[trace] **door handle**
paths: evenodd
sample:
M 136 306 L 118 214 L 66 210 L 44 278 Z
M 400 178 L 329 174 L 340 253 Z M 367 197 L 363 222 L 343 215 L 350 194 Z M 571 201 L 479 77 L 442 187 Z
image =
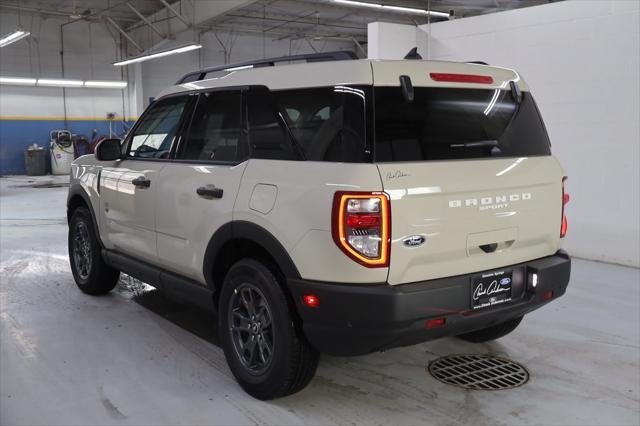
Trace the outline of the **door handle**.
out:
M 200 196 L 204 198 L 210 199 L 217 198 L 222 198 L 223 194 L 223 189 L 217 188 L 213 185 L 200 186 L 202 187 L 197 188 L 196 193 Z
M 151 181 L 143 176 L 139 176 L 141 177 L 136 178 L 131 181 L 134 186 L 142 188 L 146 188 L 150 187 Z

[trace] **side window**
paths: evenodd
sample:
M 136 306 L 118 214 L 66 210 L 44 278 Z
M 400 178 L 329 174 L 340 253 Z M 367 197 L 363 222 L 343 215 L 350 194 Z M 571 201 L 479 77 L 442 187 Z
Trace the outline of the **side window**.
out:
M 249 141 L 252 158 L 265 159 L 293 160 L 297 158 L 287 132 L 278 116 L 277 107 L 273 101 L 271 94 L 267 90 L 251 90 L 247 95 L 248 115 Z
M 367 110 L 366 100 L 370 89 L 365 87 L 337 86 L 333 87 L 285 90 L 273 92 L 293 137 L 304 152 L 307 160 L 316 161 L 349 162 L 369 162 L 370 158 L 367 148 L 366 132 L 367 124 L 366 116 Z
M 159 100 L 150 106 L 148 111 L 143 116 L 132 134 L 128 157 L 137 158 L 168 159 L 170 151 L 179 130 L 180 120 L 188 98 L 182 96 Z
M 242 158 L 245 154 L 241 144 L 242 113 L 241 96 L 240 91 L 227 91 L 223 92 L 213 92 L 200 94 L 187 137 L 176 158 L 186 160 L 234 162 Z

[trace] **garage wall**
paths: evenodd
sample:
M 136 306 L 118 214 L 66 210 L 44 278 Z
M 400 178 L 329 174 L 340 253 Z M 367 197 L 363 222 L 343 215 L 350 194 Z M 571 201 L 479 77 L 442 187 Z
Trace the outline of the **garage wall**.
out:
M 417 30 L 417 37 L 426 37 L 421 52 L 425 58 L 459 61 L 480 60 L 517 69 L 529 83 L 550 133 L 554 154 L 559 157 L 569 177 L 568 186 L 572 199 L 568 209 L 570 231 L 563 245 L 576 256 L 640 267 L 640 129 L 640 74 L 639 55 L 640 1 L 591 1 L 569 1 L 438 23 Z M 411 46 L 406 38 L 395 44 L 377 43 L 386 49 L 378 52 L 378 57 L 395 58 L 398 51 L 407 51 Z M 385 28 L 372 32 L 370 27 L 369 35 L 384 34 Z M 429 44 L 426 34 L 430 29 L 432 36 Z
M 23 151 L 26 146 L 36 143 L 42 146 L 48 143 L 50 130 L 65 128 L 65 108 L 62 88 L 50 88 L 0 85 L 0 174 L 17 174 L 24 173 Z M 33 34 L 27 38 L 0 49 L 0 76 L 62 78 L 60 51 L 60 25 L 67 21 L 50 17 L 41 20 L 37 15 L 25 14 L 19 16 L 3 8 L 0 17 L 0 34 L 5 34 L 15 30 L 19 23 Z M 117 69 L 110 64 L 115 57 L 116 43 L 103 23 L 76 22 L 64 28 L 65 77 L 86 80 L 127 80 L 127 70 Z M 66 128 L 75 133 L 90 136 L 94 128 L 98 134 L 108 134 L 110 124 L 106 119 L 107 113 L 116 113 L 119 120 L 112 125 L 118 132 L 123 130 L 120 120 L 136 118 L 135 105 L 130 105 L 132 86 L 126 90 L 110 89 L 65 89 L 66 105 Z
M 212 32 L 194 35 L 190 30 L 178 36 L 178 42 L 185 42 L 196 41 L 203 45 L 202 49 L 178 55 L 170 56 L 151 62 L 146 62 L 142 64 L 144 102 L 148 105 L 149 98 L 157 96 L 160 91 L 174 84 L 183 75 L 192 71 L 225 63 L 225 53 L 223 47 Z M 355 50 L 354 42 L 348 42 L 329 40 L 312 41 L 308 42 L 304 40 L 277 40 L 278 37 L 271 35 L 232 34 L 219 32 L 218 36 L 228 52 L 228 63 L 247 61 L 257 59 L 309 53 L 342 50 Z

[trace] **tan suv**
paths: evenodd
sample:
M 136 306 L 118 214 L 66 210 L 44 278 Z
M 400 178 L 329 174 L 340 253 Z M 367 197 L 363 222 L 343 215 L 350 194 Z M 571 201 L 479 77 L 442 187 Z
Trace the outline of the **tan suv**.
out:
M 147 109 L 124 140 L 106 140 L 97 147 L 95 156 L 84 156 L 74 162 L 68 202 L 70 263 L 79 289 L 90 294 L 106 294 L 116 285 L 120 271 L 218 312 L 221 341 L 230 368 L 245 391 L 262 400 L 283 396 L 301 390 L 314 376 L 320 352 L 336 355 L 357 355 L 454 335 L 475 343 L 498 338 L 514 330 L 527 313 L 564 294 L 569 281 L 571 260 L 559 247 L 566 228 L 563 168 L 551 154 L 547 133 L 527 84 L 515 70 L 477 64 L 413 60 L 391 61 L 356 60 L 350 53 L 338 52 L 265 60 L 202 70 L 187 75 L 159 96 Z

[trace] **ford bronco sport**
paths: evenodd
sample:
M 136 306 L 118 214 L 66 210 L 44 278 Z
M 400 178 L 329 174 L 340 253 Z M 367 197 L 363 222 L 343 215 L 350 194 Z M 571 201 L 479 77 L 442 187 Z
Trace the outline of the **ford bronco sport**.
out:
M 320 354 L 359 355 L 452 335 L 476 343 L 498 338 L 516 329 L 524 315 L 563 295 L 570 279 L 570 258 L 558 246 L 567 229 L 563 169 L 550 151 L 550 140 L 526 81 L 514 70 L 478 64 L 411 60 L 391 61 L 357 60 L 345 52 L 272 59 L 201 70 L 186 75 L 150 105 L 124 140 L 103 140 L 93 156 L 82 156 L 73 164 L 68 203 L 70 265 L 78 287 L 87 294 L 105 294 L 115 287 L 120 271 L 218 313 L 218 328 L 228 365 L 242 387 L 256 398 L 271 399 L 304 389 L 314 375 Z

